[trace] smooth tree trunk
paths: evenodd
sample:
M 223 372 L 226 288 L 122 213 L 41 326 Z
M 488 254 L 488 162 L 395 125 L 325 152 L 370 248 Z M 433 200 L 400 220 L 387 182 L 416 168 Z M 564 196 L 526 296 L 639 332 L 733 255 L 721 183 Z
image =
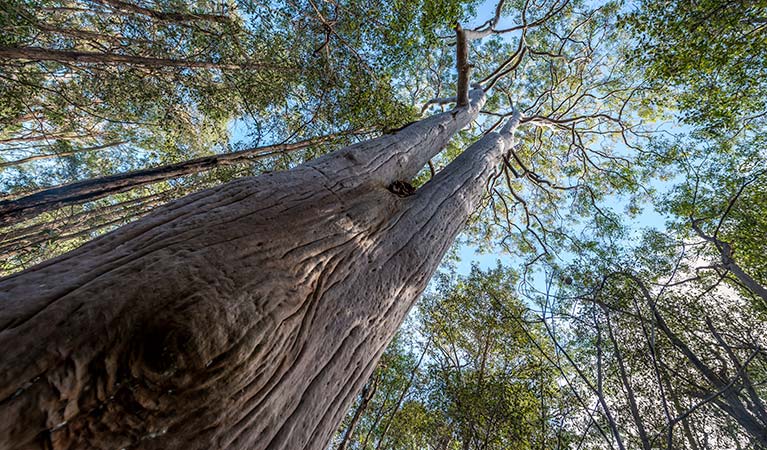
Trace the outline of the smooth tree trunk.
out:
M 610 318 L 610 310 L 606 307 L 603 308 L 609 339 L 612 345 L 613 352 L 613 356 L 617 362 L 618 372 L 628 404 L 631 415 L 637 428 L 638 433 L 643 450 L 652 450 L 651 440 L 648 437 L 636 399 L 630 377 L 624 362 L 623 356 L 614 333 L 612 324 Z
M 173 188 L 168 190 L 131 199 L 97 208 L 84 210 L 75 214 L 59 218 L 49 222 L 40 222 L 29 226 L 16 228 L 10 231 L 0 233 L 0 241 L 3 247 L 7 245 L 18 244 L 24 245 L 32 239 L 43 235 L 54 236 L 64 230 L 78 227 L 84 224 L 99 220 L 103 214 L 110 217 L 129 207 L 144 204 L 151 204 L 155 205 L 167 203 L 172 197 Z
M 47 159 L 59 158 L 69 156 L 80 153 L 99 150 L 119 146 L 127 143 L 127 141 L 115 141 L 88 147 L 77 148 L 69 151 L 54 153 L 35 155 L 11 161 L 6 161 L 0 162 L 0 168 L 12 167 L 17 166 L 31 162 Z M 46 139 L 43 135 L 41 140 Z
M 106 228 L 122 225 L 148 213 L 152 208 L 165 202 L 161 200 L 147 202 L 141 203 L 125 208 L 106 211 L 96 220 L 79 227 L 75 225 L 61 227 L 67 231 L 57 233 L 52 228 L 49 234 L 43 234 L 19 241 L 12 242 L 7 245 L 0 246 L 0 257 L 9 258 L 25 252 L 34 251 L 35 247 L 53 241 L 61 243 L 83 237 L 90 237 Z
M 519 116 L 501 131 L 484 136 L 414 194 L 403 198 L 386 189 L 396 181 L 409 180 L 446 144 L 452 135 L 475 118 L 485 99 L 481 91 L 473 91 L 471 105 L 412 124 L 397 133 L 351 146 L 288 171 L 245 178 L 179 199 L 72 252 L 0 281 L 0 448 L 9 450 L 37 448 L 68 449 L 324 449 L 390 340 L 495 174 Z
M 634 282 L 644 298 L 652 313 L 658 328 L 678 351 L 683 354 L 710 386 L 701 386 L 698 392 L 693 392 L 694 396 L 699 397 L 716 405 L 738 423 L 751 438 L 763 448 L 767 448 L 767 421 L 758 409 L 756 414 L 741 398 L 742 383 L 747 381 L 748 376 L 744 377 L 745 366 L 740 369 L 733 377 L 729 378 L 727 372 L 719 372 L 706 363 L 705 359 L 700 357 L 669 327 L 663 315 L 656 306 L 655 301 L 648 288 L 639 278 L 630 273 L 620 273 Z

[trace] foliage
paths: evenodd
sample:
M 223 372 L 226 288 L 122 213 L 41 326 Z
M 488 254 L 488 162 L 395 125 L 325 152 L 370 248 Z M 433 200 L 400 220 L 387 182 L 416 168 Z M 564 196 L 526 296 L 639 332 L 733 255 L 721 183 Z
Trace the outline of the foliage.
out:
M 649 83 L 665 92 L 666 85 L 672 89 L 665 100 L 659 96 L 658 101 L 662 103 L 676 102 L 675 106 L 685 121 L 702 127 L 712 134 L 720 134 L 727 129 L 739 129 L 761 119 L 767 106 L 764 96 L 767 67 L 767 40 L 764 33 L 767 15 L 767 4 L 763 1 L 733 1 L 707 0 L 691 2 L 682 0 L 662 1 L 644 0 L 636 4 L 636 9 L 624 18 L 637 42 L 633 54 L 639 66 L 646 70 Z
M 348 448 L 364 448 L 368 444 L 377 448 L 456 448 L 516 449 L 551 448 L 568 437 L 561 427 L 565 419 L 562 409 L 567 402 L 556 385 L 559 374 L 548 362 L 554 352 L 543 338 L 541 328 L 529 322 L 525 306 L 513 295 L 516 274 L 500 266 L 493 270 L 483 271 L 475 267 L 467 277 L 441 275 L 435 291 L 424 298 L 417 311 L 418 320 L 409 327 L 411 348 L 402 347 L 402 337 L 396 339 L 388 349 L 371 381 L 377 385 L 376 394 L 368 406 Z

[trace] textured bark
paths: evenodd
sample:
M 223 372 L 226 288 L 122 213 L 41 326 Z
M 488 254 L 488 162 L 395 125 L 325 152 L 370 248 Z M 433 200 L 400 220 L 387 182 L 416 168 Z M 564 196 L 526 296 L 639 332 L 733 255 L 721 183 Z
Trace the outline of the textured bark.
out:
M 108 449 L 324 449 L 340 420 L 371 373 L 376 362 L 482 194 L 511 138 L 494 132 L 482 138 L 413 195 L 399 198 L 386 188 L 394 181 L 411 179 L 456 131 L 468 124 L 483 104 L 482 92 L 475 92 L 470 106 L 428 118 L 393 134 L 346 148 L 288 171 L 243 179 L 179 199 L 145 217 L 65 255 L 0 281 L 0 448 Z
M 353 134 L 356 132 L 349 132 L 322 136 L 294 143 L 264 146 L 233 152 L 202 157 L 178 163 L 113 175 L 89 179 L 84 181 L 60 185 L 37 191 L 16 199 L 0 201 L 0 226 L 9 226 L 35 217 L 45 212 L 72 205 L 80 204 L 123 192 L 142 186 L 202 172 L 222 166 L 271 157 L 281 153 L 303 149 L 326 142 L 343 135 Z
M 458 74 L 456 102 L 458 107 L 466 106 L 469 102 L 469 83 L 471 66 L 468 61 L 468 54 L 469 50 L 468 41 L 464 30 L 459 23 L 455 25 L 456 36 L 456 55 L 456 69 Z

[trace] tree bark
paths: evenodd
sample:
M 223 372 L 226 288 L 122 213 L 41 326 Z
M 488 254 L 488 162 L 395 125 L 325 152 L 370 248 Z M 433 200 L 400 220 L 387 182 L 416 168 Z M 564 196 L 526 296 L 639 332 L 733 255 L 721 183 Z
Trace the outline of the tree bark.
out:
M 469 102 L 469 83 L 471 66 L 468 61 L 469 46 L 467 38 L 464 30 L 459 23 L 455 25 L 456 36 L 456 48 L 457 46 L 456 68 L 458 75 L 456 101 L 458 107 L 466 106 Z
M 354 132 L 327 135 L 289 144 L 278 144 L 193 159 L 184 162 L 91 179 L 80 182 L 71 183 L 40 190 L 16 199 L 0 201 L 0 226 L 9 226 L 35 217 L 45 212 L 72 205 L 80 204 L 130 190 L 142 186 L 213 169 L 220 166 L 240 163 L 248 160 L 261 159 L 281 153 L 299 150 L 323 143 L 343 135 L 354 134 Z
M 241 179 L 179 199 L 70 253 L 0 281 L 0 448 L 12 450 L 33 448 L 250 449 L 324 449 L 348 407 L 371 374 L 378 359 L 482 195 L 504 152 L 512 143 L 514 124 L 480 139 L 414 194 L 403 198 L 386 189 L 394 181 L 411 179 L 448 141 L 452 135 L 475 118 L 485 99 L 482 91 L 475 91 L 469 106 L 425 119 L 394 134 L 351 146 L 288 171 Z

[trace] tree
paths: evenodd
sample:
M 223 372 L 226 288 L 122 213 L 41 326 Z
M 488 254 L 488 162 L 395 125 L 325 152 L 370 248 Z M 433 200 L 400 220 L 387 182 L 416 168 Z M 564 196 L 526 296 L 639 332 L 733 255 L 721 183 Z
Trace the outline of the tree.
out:
M 338 445 L 332 448 L 365 449 L 525 449 L 562 447 L 569 437 L 563 427 L 568 401 L 556 384 L 559 373 L 547 360 L 554 356 L 539 325 L 530 319 L 527 309 L 513 294 L 517 276 L 508 269 L 499 266 L 486 272 L 475 267 L 467 276 L 449 276 L 443 272 L 438 275 L 437 287 L 419 302 L 413 320 L 406 323 L 386 351 L 384 358 L 358 400 L 358 406 L 350 411 L 348 421 L 341 429 Z
M 702 250 L 698 244 L 681 243 L 656 232 L 647 234 L 643 249 L 652 251 L 650 259 L 638 254 L 626 261 L 603 259 L 599 262 L 592 260 L 590 269 L 571 270 L 577 281 L 564 297 L 576 291 L 583 319 L 578 326 L 581 332 L 596 339 L 601 371 L 604 399 L 603 408 L 612 410 L 609 420 L 627 447 L 707 448 L 706 440 L 716 440 L 718 447 L 745 446 L 750 442 L 755 449 L 765 446 L 765 417 L 763 385 L 765 378 L 764 325 L 745 296 L 740 296 L 723 282 L 724 276 L 710 276 L 707 272 L 713 268 L 697 258 Z M 587 374 L 590 360 L 588 356 L 580 361 Z
M 346 408 L 372 371 L 373 365 L 483 192 L 519 122 L 518 114 L 501 131 L 482 138 L 415 194 L 404 198 L 387 189 L 413 177 L 454 133 L 475 117 L 484 102 L 484 91 L 476 89 L 469 105 L 423 120 L 396 133 L 356 145 L 288 171 L 239 181 L 182 199 L 137 222 L 49 263 L 3 281 L 5 310 L 2 319 L 6 354 L 2 397 L 9 400 L 3 409 L 4 445 L 10 448 L 32 444 L 124 446 L 151 439 L 147 446 L 209 445 L 264 448 L 278 446 L 321 448 L 326 443 Z M 72 341 L 74 330 L 93 326 L 92 313 L 101 316 L 97 330 L 88 330 Z M 211 269 L 230 280 L 222 285 L 204 273 Z M 107 423 L 125 423 L 141 418 L 135 425 L 111 431 Z M 48 345 L 59 341 L 62 358 L 53 356 Z M 54 284 L 33 293 L 43 280 Z M 77 270 L 72 260 L 91 263 Z M 177 260 L 186 248 L 195 254 Z M 359 299 L 357 292 L 368 292 L 367 300 Z M 159 286 L 160 279 L 177 281 Z M 183 408 L 189 414 L 170 414 Z
M 466 29 L 475 77 L 494 90 L 475 127 L 455 137 L 446 152 L 433 160 L 434 171 L 441 168 L 480 135 L 492 131 L 512 114 L 512 99 L 518 99 L 523 110 L 523 124 L 536 131 L 521 135 L 524 144 L 510 153 L 503 167 L 505 184 L 495 183 L 491 208 L 484 208 L 483 220 L 475 223 L 488 238 L 503 239 L 504 247 L 543 252 L 565 230 L 552 224 L 576 200 L 579 214 L 600 213 L 594 206 L 605 192 L 633 184 L 628 158 L 605 143 L 620 140 L 630 144 L 642 135 L 631 112 L 634 101 L 644 95 L 636 89 L 634 72 L 622 70 L 619 38 L 613 33 L 616 4 L 583 9 L 565 0 L 558 0 L 536 9 L 529 3 L 498 2 L 494 17 L 476 30 Z M 282 74 L 289 79 L 284 105 L 245 101 L 246 116 L 235 121 L 241 129 L 243 120 L 253 138 L 278 145 L 356 129 L 366 129 L 374 133 L 394 129 L 414 118 L 411 104 L 428 113 L 451 102 L 450 78 L 455 77 L 453 58 L 442 27 L 460 18 L 460 2 L 424 0 L 420 5 L 414 2 L 379 3 L 380 11 L 351 2 L 339 5 L 292 2 L 256 6 L 245 3 L 226 11 L 233 16 L 257 17 L 258 34 L 287 33 L 302 44 L 289 52 L 310 74 Z M 188 146 L 148 144 L 144 151 L 131 142 L 101 151 L 81 151 L 64 141 L 57 141 L 53 151 L 31 155 L 32 161 L 20 165 L 8 161 L 6 185 L 12 193 L 3 206 L 38 199 L 48 187 L 56 192 L 91 186 L 90 177 L 107 176 L 121 184 L 126 170 L 159 169 L 167 162 L 183 165 Z M 312 147 L 289 154 L 282 153 L 225 170 L 207 170 L 199 176 L 178 177 L 120 196 L 111 195 L 96 203 L 59 209 L 4 231 L 12 235 L 48 221 L 48 230 L 78 214 L 172 188 L 175 196 L 244 175 L 284 169 L 355 140 L 351 138 L 328 145 Z M 21 246 L 6 247 L 6 274 L 57 255 L 76 243 L 60 239 L 53 230 L 42 245 L 39 238 Z M 214 74 L 199 90 L 201 100 L 212 101 L 230 113 L 229 98 L 216 95 L 221 89 L 233 95 L 253 81 L 249 78 L 235 83 Z M 144 136 L 157 135 L 154 129 L 134 120 L 125 125 Z M 201 152 L 225 153 L 241 149 L 217 144 Z M 92 64 L 65 68 L 90 73 Z M 162 96 L 148 100 L 160 106 L 170 102 Z M 518 24 L 506 27 L 497 26 L 501 18 Z M 413 182 L 417 185 L 428 178 L 426 171 Z M 95 9 L 96 21 L 103 16 L 102 5 Z M 75 179 L 84 185 L 64 186 Z M 233 72 L 245 77 L 248 70 Z M 169 4 L 163 11 L 175 11 Z M 246 26 L 244 32 L 257 33 Z
M 356 141 L 347 137 L 322 146 L 317 143 L 291 155 L 281 152 L 266 157 L 236 159 L 239 167 L 219 168 L 236 153 L 270 144 L 281 146 L 356 129 L 379 133 L 385 129 L 394 129 L 415 118 L 414 111 L 394 96 L 388 80 L 414 48 L 421 48 L 421 27 L 411 27 L 420 8 L 428 6 L 429 1 L 398 6 L 385 2 L 376 8 L 361 8 L 353 3 L 333 13 L 320 4 L 320 16 L 334 17 L 334 33 L 321 52 L 315 47 L 327 37 L 327 27 L 319 25 L 310 2 L 274 2 L 261 6 L 248 1 L 227 3 L 204 1 L 192 4 L 158 1 L 150 7 L 130 2 L 80 1 L 11 1 L 0 13 L 3 36 L 0 46 L 12 50 L 34 48 L 52 52 L 96 52 L 102 60 L 58 62 L 23 57 L 16 53 L 0 60 L 0 94 L 4 108 L 0 113 L 0 171 L 3 200 L 12 201 L 62 185 L 109 176 L 127 190 L 121 175 L 135 170 L 153 170 L 152 185 L 120 195 L 111 194 L 102 201 L 57 210 L 0 234 L 13 236 L 23 228 L 42 226 L 49 232 L 20 246 L 4 241 L 3 270 L 4 275 L 60 254 L 91 237 L 139 217 L 154 206 L 150 203 L 130 211 L 121 221 L 107 220 L 76 230 L 83 239 L 68 239 L 73 233 L 56 233 L 62 222 L 78 223 L 78 215 L 162 192 L 170 199 L 242 176 L 285 168 Z M 209 67 L 154 66 L 139 65 L 134 57 L 197 62 L 216 65 Z M 447 20 L 433 11 L 422 22 L 424 31 Z M 162 172 L 169 164 L 196 165 L 198 175 L 190 176 L 189 170 Z M 460 2 L 442 2 L 453 15 Z M 258 64 L 270 65 L 274 70 L 257 69 Z M 372 60 L 380 61 L 375 68 L 368 67 Z M 356 25 L 375 16 L 375 21 Z
M 717 147 L 718 141 L 687 140 L 655 148 L 663 158 L 673 158 L 674 170 L 683 173 L 656 206 L 667 215 L 668 229 L 647 231 L 637 244 L 625 242 L 627 232 L 622 226 L 577 244 L 579 258 L 565 268 L 552 268 L 550 281 L 557 287 L 545 294 L 547 309 L 554 308 L 549 319 L 552 340 L 568 354 L 567 364 L 580 375 L 584 391 L 600 397 L 601 413 L 610 427 L 615 441 L 628 448 L 763 448 L 765 444 L 765 370 L 764 289 L 761 259 L 755 256 L 764 250 L 765 227 L 760 219 L 765 197 L 764 179 L 757 140 L 741 139 L 731 146 Z M 589 440 L 599 442 L 604 438 L 594 434 Z
M 498 27 L 503 1 L 489 23 L 469 31 L 458 28 L 457 95 L 426 104 L 458 103 L 452 111 L 437 114 L 370 141 L 364 141 L 284 171 L 235 181 L 187 196 L 74 251 L 3 280 L 0 345 L 5 355 L 1 372 L 0 444 L 10 448 L 41 446 L 62 447 L 323 448 L 404 317 L 490 185 L 502 172 L 508 177 L 505 197 L 527 207 L 518 185 L 530 182 L 537 195 L 588 205 L 605 192 L 629 180 L 623 157 L 607 150 L 587 147 L 601 135 L 629 141 L 628 117 L 609 115 L 602 109 L 611 104 L 626 105 L 633 95 L 632 79 L 611 68 L 610 47 L 600 47 L 615 6 L 582 12 L 556 0 L 533 16 L 526 3 L 516 14 L 521 24 L 502 31 Z M 489 103 L 494 124 L 480 130 L 481 137 L 416 190 L 409 182 Z M 468 47 L 480 36 L 519 32 L 512 44 L 491 41 L 486 57 L 481 79 L 469 93 Z M 515 149 L 514 132 L 523 121 L 537 130 L 529 135 L 530 151 Z M 527 76 L 519 88 L 511 74 L 518 70 Z M 329 21 L 324 22 L 328 43 L 335 34 Z M 534 234 L 535 221 L 524 208 L 528 228 Z M 509 56 L 493 51 L 499 48 L 516 50 Z M 563 186 L 545 175 L 576 184 Z M 485 98 L 490 89 L 506 94 Z M 520 101 L 520 93 L 539 92 Z M 476 137 L 462 132 L 463 142 Z M 539 150 L 550 143 L 550 154 Z

